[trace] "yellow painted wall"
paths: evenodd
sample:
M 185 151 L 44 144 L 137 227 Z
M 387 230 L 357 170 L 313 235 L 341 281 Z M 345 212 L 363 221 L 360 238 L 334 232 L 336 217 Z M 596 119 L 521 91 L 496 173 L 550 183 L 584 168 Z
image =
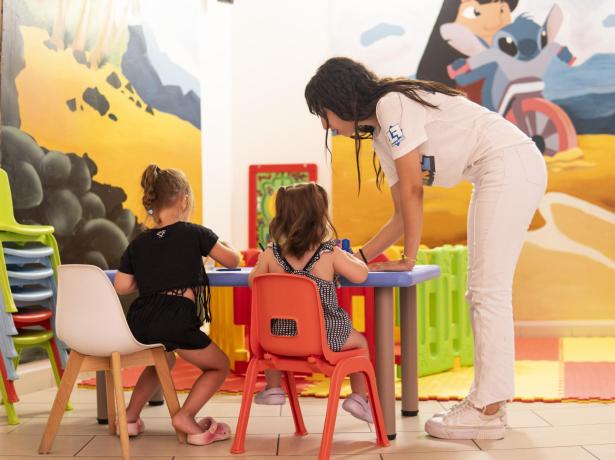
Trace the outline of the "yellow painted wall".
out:
M 580 150 L 566 155 L 557 155 L 548 162 L 549 182 L 546 196 L 533 222 L 520 258 L 514 285 L 514 310 L 516 320 L 586 320 L 615 319 L 615 135 L 582 135 L 578 137 Z M 392 204 L 386 184 L 382 192 L 376 190 L 372 161 L 372 142 L 365 142 L 361 153 L 362 187 L 361 194 L 357 196 L 357 182 L 353 140 L 337 136 L 333 140 L 333 219 L 341 238 L 350 238 L 353 245 L 360 245 L 372 236 L 392 214 Z M 424 209 L 425 215 L 422 243 L 432 247 L 444 244 L 465 244 L 467 211 L 472 185 L 465 182 L 452 189 L 425 187 Z
M 141 203 L 142 191 L 140 187 L 140 176 L 148 163 L 156 163 L 162 168 L 175 168 L 184 171 L 187 175 L 195 195 L 194 222 L 202 222 L 201 145 L 201 134 L 199 129 L 174 115 L 160 112 L 154 109 L 154 116 L 145 111 L 147 104 L 141 101 L 143 107 L 139 107 L 128 97 L 139 97 L 122 88 L 128 81 L 119 68 L 109 63 L 95 70 L 77 63 L 70 48 L 59 51 L 52 51 L 43 44 L 49 37 L 47 31 L 32 27 L 21 27 L 24 41 L 25 67 L 16 78 L 21 118 L 21 129 L 35 138 L 38 144 L 52 150 L 76 153 L 81 156 L 86 151 L 98 166 L 98 173 L 93 180 L 122 188 L 129 196 L 123 207 L 129 208 L 142 222 L 146 215 Z M 110 112 L 117 116 L 118 121 L 113 121 L 106 116 L 101 116 L 91 107 L 81 101 L 82 92 L 89 87 L 97 87 L 110 103 Z M 115 72 L 123 84 L 117 90 L 105 81 L 110 72 Z M 77 111 L 72 112 L 67 108 L 66 100 L 77 98 Z M 83 112 L 78 108 L 83 104 Z

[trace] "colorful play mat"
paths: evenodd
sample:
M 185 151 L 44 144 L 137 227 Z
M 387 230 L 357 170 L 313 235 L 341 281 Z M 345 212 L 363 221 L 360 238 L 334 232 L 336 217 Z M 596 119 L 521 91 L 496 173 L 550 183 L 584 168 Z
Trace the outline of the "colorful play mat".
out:
M 594 338 L 517 338 L 515 371 L 516 379 L 516 400 L 527 402 L 541 401 L 546 402 L 578 401 L 587 402 L 594 401 L 615 402 L 615 338 L 606 337 Z M 473 378 L 473 367 L 457 367 L 449 371 L 419 378 L 419 400 L 455 400 L 463 398 L 467 393 Z M 172 374 L 177 391 L 188 391 L 201 373 L 197 368 L 178 358 Z M 322 376 L 297 376 L 297 385 L 302 396 L 328 397 L 329 380 Z M 231 373 L 221 388 L 221 392 L 238 393 L 243 390 L 243 376 Z M 124 388 L 133 388 L 141 371 L 140 367 L 123 370 Z M 95 388 L 95 378 L 80 381 L 79 387 Z M 347 382 L 342 391 L 344 396 L 350 393 L 350 388 Z M 264 378 L 260 377 L 257 392 L 264 386 Z M 399 381 L 397 387 L 397 398 L 401 397 Z

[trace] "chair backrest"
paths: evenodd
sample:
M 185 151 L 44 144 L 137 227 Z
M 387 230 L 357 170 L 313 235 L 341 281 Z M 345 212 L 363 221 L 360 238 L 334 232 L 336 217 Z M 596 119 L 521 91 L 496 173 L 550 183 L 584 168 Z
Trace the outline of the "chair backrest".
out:
M 149 347 L 138 342 L 133 336 L 128 326 L 119 300 L 113 286 L 104 271 L 93 265 L 59 265 L 58 270 L 58 291 L 56 313 L 56 331 L 59 338 L 66 343 L 68 347 L 84 354 L 96 356 L 108 356 L 113 352 L 124 354 L 134 353 Z
M 326 356 L 331 352 L 327 344 L 323 312 L 317 285 L 309 278 L 297 275 L 272 273 L 256 276 L 253 281 L 250 339 L 252 353 L 259 357 L 265 352 L 281 356 L 301 357 L 306 356 Z M 281 319 L 295 321 L 297 335 L 292 336 L 282 336 L 272 334 L 271 327 L 272 321 Z
M 17 222 L 14 217 L 14 213 L 11 192 L 8 175 L 4 169 L 0 169 L 0 226 L 13 225 Z

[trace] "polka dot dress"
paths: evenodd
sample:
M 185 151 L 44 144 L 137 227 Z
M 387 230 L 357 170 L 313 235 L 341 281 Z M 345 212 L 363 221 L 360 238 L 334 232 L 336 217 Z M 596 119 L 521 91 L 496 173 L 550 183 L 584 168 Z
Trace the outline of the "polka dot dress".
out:
M 336 287 L 334 282 L 321 279 L 311 274 L 311 270 L 324 252 L 333 252 L 335 245 L 333 241 L 322 243 L 322 244 L 310 260 L 302 270 L 295 270 L 282 255 L 279 246 L 274 243 L 272 248 L 275 259 L 281 265 L 285 272 L 296 275 L 306 276 L 315 282 L 318 287 L 322 305 L 324 312 L 324 317 L 328 344 L 332 351 L 339 352 L 348 339 L 352 329 L 352 323 L 350 318 L 346 312 L 339 306 L 336 291 Z M 272 322 L 271 330 L 273 335 L 289 336 L 293 336 L 297 334 L 295 321 L 280 319 Z

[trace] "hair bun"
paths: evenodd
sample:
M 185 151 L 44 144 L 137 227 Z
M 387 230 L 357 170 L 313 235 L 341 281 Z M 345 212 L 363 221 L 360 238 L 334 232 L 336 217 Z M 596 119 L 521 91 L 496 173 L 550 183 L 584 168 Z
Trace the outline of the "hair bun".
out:
M 150 164 L 143 173 L 141 180 L 141 186 L 144 190 L 142 202 L 143 205 L 148 212 L 152 209 L 152 204 L 156 201 L 157 197 L 156 192 L 156 185 L 158 178 L 162 171 L 156 164 Z

